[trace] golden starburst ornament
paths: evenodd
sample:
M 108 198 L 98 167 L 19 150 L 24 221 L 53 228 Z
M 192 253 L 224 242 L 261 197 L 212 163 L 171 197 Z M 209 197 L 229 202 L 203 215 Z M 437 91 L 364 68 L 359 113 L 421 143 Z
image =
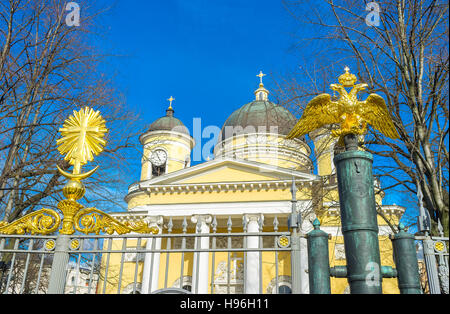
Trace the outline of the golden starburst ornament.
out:
M 65 176 L 71 179 L 83 179 L 92 174 L 97 168 L 85 174 L 81 174 L 81 166 L 94 159 L 94 157 L 102 152 L 106 144 L 104 137 L 108 131 L 105 124 L 106 123 L 100 114 L 100 112 L 88 107 L 86 107 L 78 111 L 74 111 L 72 115 L 64 122 L 63 127 L 59 130 L 62 136 L 57 142 L 59 152 L 63 155 L 66 154 L 65 158 L 70 164 L 74 166 L 72 175 L 65 172 L 58 167 L 59 171 Z
M 132 232 L 137 233 L 157 234 L 159 230 L 154 227 L 149 227 L 147 222 L 143 220 L 135 220 L 122 222 L 96 208 L 86 208 L 77 201 L 83 197 L 86 190 L 82 180 L 90 176 L 97 170 L 98 166 L 89 172 L 81 173 L 81 167 L 103 151 L 106 144 L 104 137 L 107 131 L 104 120 L 99 111 L 95 111 L 91 108 L 86 107 L 78 111 L 74 111 L 72 115 L 64 122 L 63 127 L 59 130 L 62 136 L 57 142 L 58 150 L 73 167 L 73 173 L 66 172 L 57 166 L 59 172 L 69 180 L 63 188 L 63 195 L 67 198 L 58 202 L 57 208 L 62 212 L 62 219 L 56 211 L 49 209 L 43 209 L 29 214 L 10 223 L 0 221 L 0 234 L 23 234 L 28 231 L 34 234 L 50 234 L 54 232 L 61 226 L 59 234 L 71 235 L 78 231 L 86 234 L 102 232 L 124 234 Z M 55 243 L 46 242 L 46 250 L 55 250 Z M 74 251 L 79 248 L 79 243 L 72 241 L 70 247 Z

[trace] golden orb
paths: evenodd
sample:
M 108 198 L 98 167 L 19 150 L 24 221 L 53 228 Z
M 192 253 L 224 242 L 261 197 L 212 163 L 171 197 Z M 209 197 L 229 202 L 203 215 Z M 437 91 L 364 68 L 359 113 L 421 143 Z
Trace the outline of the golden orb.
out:
M 66 184 L 63 189 L 63 193 L 64 195 L 67 199 L 75 201 L 80 199 L 84 196 L 85 192 L 85 188 L 82 182 L 81 182 L 77 180 L 71 180 L 66 183 Z

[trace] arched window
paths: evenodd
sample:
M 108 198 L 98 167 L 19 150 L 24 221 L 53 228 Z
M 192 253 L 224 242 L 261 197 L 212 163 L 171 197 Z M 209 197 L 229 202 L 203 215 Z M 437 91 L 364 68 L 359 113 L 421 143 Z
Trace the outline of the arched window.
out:
M 286 285 L 279 285 L 278 289 L 278 293 L 281 294 L 292 294 L 292 291 L 290 286 Z
M 161 175 L 165 174 L 166 164 L 164 163 L 163 165 L 159 166 L 153 165 L 152 163 L 152 177 L 160 176 Z
M 182 289 L 183 287 L 183 289 L 188 291 L 191 292 L 192 288 L 192 286 L 190 285 L 183 285 Z
M 141 284 L 139 283 L 131 283 L 125 287 L 122 292 L 122 294 L 141 294 Z
M 267 293 L 270 294 L 292 294 L 292 288 L 291 277 L 289 276 L 282 275 L 278 277 L 278 281 L 276 277 L 272 279 L 267 287 Z
M 172 285 L 171 288 L 181 289 L 180 288 L 181 285 L 182 289 L 191 292 L 192 290 L 192 277 L 190 276 L 183 276 L 182 278 L 178 278 Z M 183 282 L 180 282 L 181 281 Z

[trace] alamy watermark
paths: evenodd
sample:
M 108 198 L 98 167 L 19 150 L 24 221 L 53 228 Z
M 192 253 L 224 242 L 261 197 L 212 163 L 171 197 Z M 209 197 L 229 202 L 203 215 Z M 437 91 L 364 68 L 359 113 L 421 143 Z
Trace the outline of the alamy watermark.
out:
M 381 277 L 380 271 L 380 267 L 378 263 L 374 262 L 368 262 L 365 269 L 368 272 L 366 276 L 366 280 L 367 286 L 380 286 L 380 275 Z
M 193 161 L 200 161 L 209 157 L 212 151 L 215 157 L 228 157 L 242 159 L 247 159 L 270 158 L 272 164 L 278 161 L 279 134 L 278 131 L 278 126 L 255 126 L 251 125 L 243 127 L 239 125 L 235 126 L 226 126 L 222 128 L 212 125 L 202 127 L 201 118 L 193 118 L 193 137 L 196 144 L 193 150 Z M 264 171 L 264 169 L 259 170 Z
M 376 2 L 368 2 L 366 6 L 365 10 L 369 12 L 366 17 L 365 19 L 366 25 L 370 27 L 375 26 L 377 27 L 380 26 L 380 11 L 381 13 L 380 5 Z
M 70 27 L 76 26 L 80 26 L 80 7 L 78 3 L 76 2 L 68 2 L 65 7 L 65 11 L 69 11 L 69 12 L 66 16 L 65 21 L 66 25 Z

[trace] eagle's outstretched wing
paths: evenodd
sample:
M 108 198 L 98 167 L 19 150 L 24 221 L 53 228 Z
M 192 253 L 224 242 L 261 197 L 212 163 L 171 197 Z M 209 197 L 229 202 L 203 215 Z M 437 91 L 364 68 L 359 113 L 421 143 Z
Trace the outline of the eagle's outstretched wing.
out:
M 329 124 L 340 123 L 339 115 L 339 103 L 331 101 L 331 96 L 328 94 L 320 94 L 310 101 L 306 107 L 301 118 L 287 136 L 287 139 L 297 138 L 323 126 Z
M 363 118 L 366 122 L 389 138 L 396 139 L 400 137 L 393 123 L 384 100 L 382 97 L 376 94 L 370 94 L 365 101 L 360 101 L 358 111 L 359 116 Z

